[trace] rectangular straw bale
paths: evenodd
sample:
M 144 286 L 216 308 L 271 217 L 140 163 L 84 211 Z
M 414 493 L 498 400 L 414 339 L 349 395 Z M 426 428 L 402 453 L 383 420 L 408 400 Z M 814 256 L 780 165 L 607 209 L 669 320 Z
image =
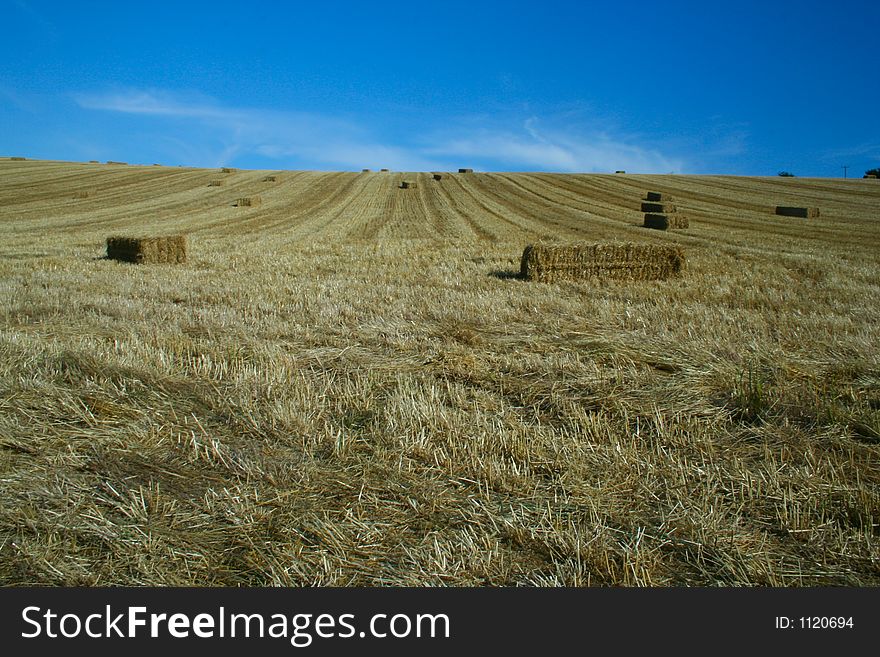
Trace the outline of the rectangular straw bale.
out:
M 653 202 L 660 202 L 663 200 L 662 193 L 656 192 L 647 192 L 645 198 L 646 201 Z
M 221 180 L 211 180 L 208 184 L 209 187 L 221 186 L 223 185 L 223 181 Z
M 417 183 L 413 181 L 401 181 L 400 186 L 401 189 L 415 188 L 417 187 Z
M 662 214 L 646 213 L 644 217 L 644 222 L 643 226 L 649 228 L 660 230 L 666 230 L 670 227 L 669 216 Z
M 93 164 L 97 164 L 100 162 L 96 160 L 91 160 L 87 163 Z
M 688 217 L 679 213 L 668 215 L 669 229 L 685 229 L 689 228 L 689 221 Z
M 471 168 L 459 168 L 458 172 L 461 173 L 473 173 L 473 169 Z
M 615 171 L 615 174 L 624 174 L 627 172 L 624 170 L 619 170 Z
M 565 245 L 558 245 L 538 243 L 526 246 L 521 261 L 521 277 L 532 281 L 551 282 L 559 280 L 608 279 L 631 280 L 656 280 L 679 274 L 683 270 L 685 263 L 684 253 L 680 248 L 672 245 L 617 243 L 585 243 Z
M 367 168 L 363 168 L 365 169 L 362 169 L 362 172 L 366 173 L 367 172 L 371 172 L 371 169 Z
M 819 208 L 796 207 L 786 206 L 775 206 L 775 214 L 782 216 L 806 218 L 815 218 L 819 217 Z
M 676 205 L 671 204 L 652 202 L 641 202 L 641 212 L 646 213 L 659 213 L 663 214 L 668 213 L 672 213 L 676 211 Z
M 79 190 L 74 192 L 73 199 L 87 199 L 93 196 L 94 192 L 89 190 Z
M 235 173 L 237 170 L 235 168 L 223 167 L 220 170 L 221 173 L 229 174 L 230 173 Z
M 643 225 L 645 227 L 662 230 L 673 229 L 685 229 L 689 227 L 689 221 L 687 217 L 678 213 L 668 214 L 646 213 Z
M 10 157 L 9 159 L 12 161 L 25 161 L 26 159 L 25 157 L 21 157 L 15 156 L 17 157 Z
M 277 177 L 273 175 L 270 175 L 263 178 L 263 182 L 275 182 L 277 181 Z
M 244 197 L 237 199 L 233 205 L 237 207 L 257 207 L 261 205 L 261 196 L 253 196 L 251 197 Z
M 110 165 L 126 165 L 128 164 L 124 162 L 114 161 L 107 161 L 107 164 Z
M 171 236 L 142 238 L 121 237 L 117 236 L 107 238 L 107 257 L 111 259 L 141 264 L 170 263 L 185 263 L 187 258 L 187 240 L 185 235 L 175 235 Z
M 379 170 L 382 172 L 389 172 L 389 169 L 387 168 L 383 168 Z
M 433 174 L 433 179 L 438 181 L 442 179 L 442 174 L 436 173 Z

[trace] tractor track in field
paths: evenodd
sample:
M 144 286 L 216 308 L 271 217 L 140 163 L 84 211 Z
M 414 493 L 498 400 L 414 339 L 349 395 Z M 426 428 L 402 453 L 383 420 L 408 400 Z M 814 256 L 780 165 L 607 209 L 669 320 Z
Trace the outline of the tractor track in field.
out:
M 542 234 L 536 229 L 534 221 L 527 217 L 523 217 L 518 210 L 514 211 L 483 198 L 478 190 L 474 189 L 471 183 L 467 183 L 462 179 L 466 176 L 474 176 L 479 174 L 453 174 L 449 177 L 462 197 L 466 198 L 477 210 L 473 216 L 481 218 L 482 213 L 492 218 L 499 227 L 507 226 L 516 230 L 520 238 L 533 239 L 537 238 Z M 513 238 L 508 229 L 499 233 Z

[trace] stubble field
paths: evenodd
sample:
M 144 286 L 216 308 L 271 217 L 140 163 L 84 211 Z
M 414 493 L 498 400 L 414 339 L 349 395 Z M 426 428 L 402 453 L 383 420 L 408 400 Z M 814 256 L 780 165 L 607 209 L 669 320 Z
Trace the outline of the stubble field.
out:
M 663 586 L 771 585 L 776 586 L 880 586 L 880 181 L 679 176 L 452 173 L 436 182 L 430 174 L 208 170 L 0 159 L 0 584 L 6 585 Z M 524 245 L 537 241 L 624 241 L 680 245 L 688 257 L 685 275 L 664 281 L 527 282 L 516 278 Z M 107 236 L 179 234 L 188 234 L 190 255 L 186 265 L 130 265 L 102 259 Z M 690 228 L 664 232 L 641 228 L 640 200 L 647 190 L 672 194 Z M 819 219 L 774 216 L 774 205 L 820 207 Z M 233 207 L 236 198 L 259 195 L 260 207 Z

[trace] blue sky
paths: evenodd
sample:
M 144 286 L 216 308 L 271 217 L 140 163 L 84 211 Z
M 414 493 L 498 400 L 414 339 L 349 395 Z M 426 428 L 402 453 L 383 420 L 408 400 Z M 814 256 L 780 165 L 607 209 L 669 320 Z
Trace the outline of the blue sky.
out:
M 358 170 L 364 167 L 416 171 L 472 167 L 479 170 L 589 172 L 775 174 L 783 169 L 801 176 L 841 177 L 846 164 L 852 177 L 880 164 L 880 71 L 876 44 L 880 26 L 880 2 L 556 2 L 275 2 L 268 0 L 241 2 L 68 2 L 0 0 L 4 31 L 0 46 L 0 154 L 64 160 L 118 160 L 132 163 L 284 169 Z

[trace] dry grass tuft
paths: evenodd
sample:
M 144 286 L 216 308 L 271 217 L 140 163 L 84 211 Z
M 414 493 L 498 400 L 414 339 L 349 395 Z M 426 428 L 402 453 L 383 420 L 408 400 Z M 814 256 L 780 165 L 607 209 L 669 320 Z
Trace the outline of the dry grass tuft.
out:
M 809 208 L 805 207 L 777 206 L 775 208 L 775 214 L 781 216 L 805 218 L 818 218 L 820 213 L 818 208 L 813 207 Z
M 141 264 L 185 263 L 187 258 L 187 239 L 185 235 L 142 238 L 121 237 L 117 236 L 107 238 L 107 258 L 110 259 Z
M 560 280 L 606 279 L 637 280 L 660 280 L 678 274 L 683 270 L 685 263 L 684 253 L 679 247 L 663 245 L 623 243 L 554 245 L 537 243 L 527 246 L 522 255 L 520 277 L 526 280 L 549 282 Z

